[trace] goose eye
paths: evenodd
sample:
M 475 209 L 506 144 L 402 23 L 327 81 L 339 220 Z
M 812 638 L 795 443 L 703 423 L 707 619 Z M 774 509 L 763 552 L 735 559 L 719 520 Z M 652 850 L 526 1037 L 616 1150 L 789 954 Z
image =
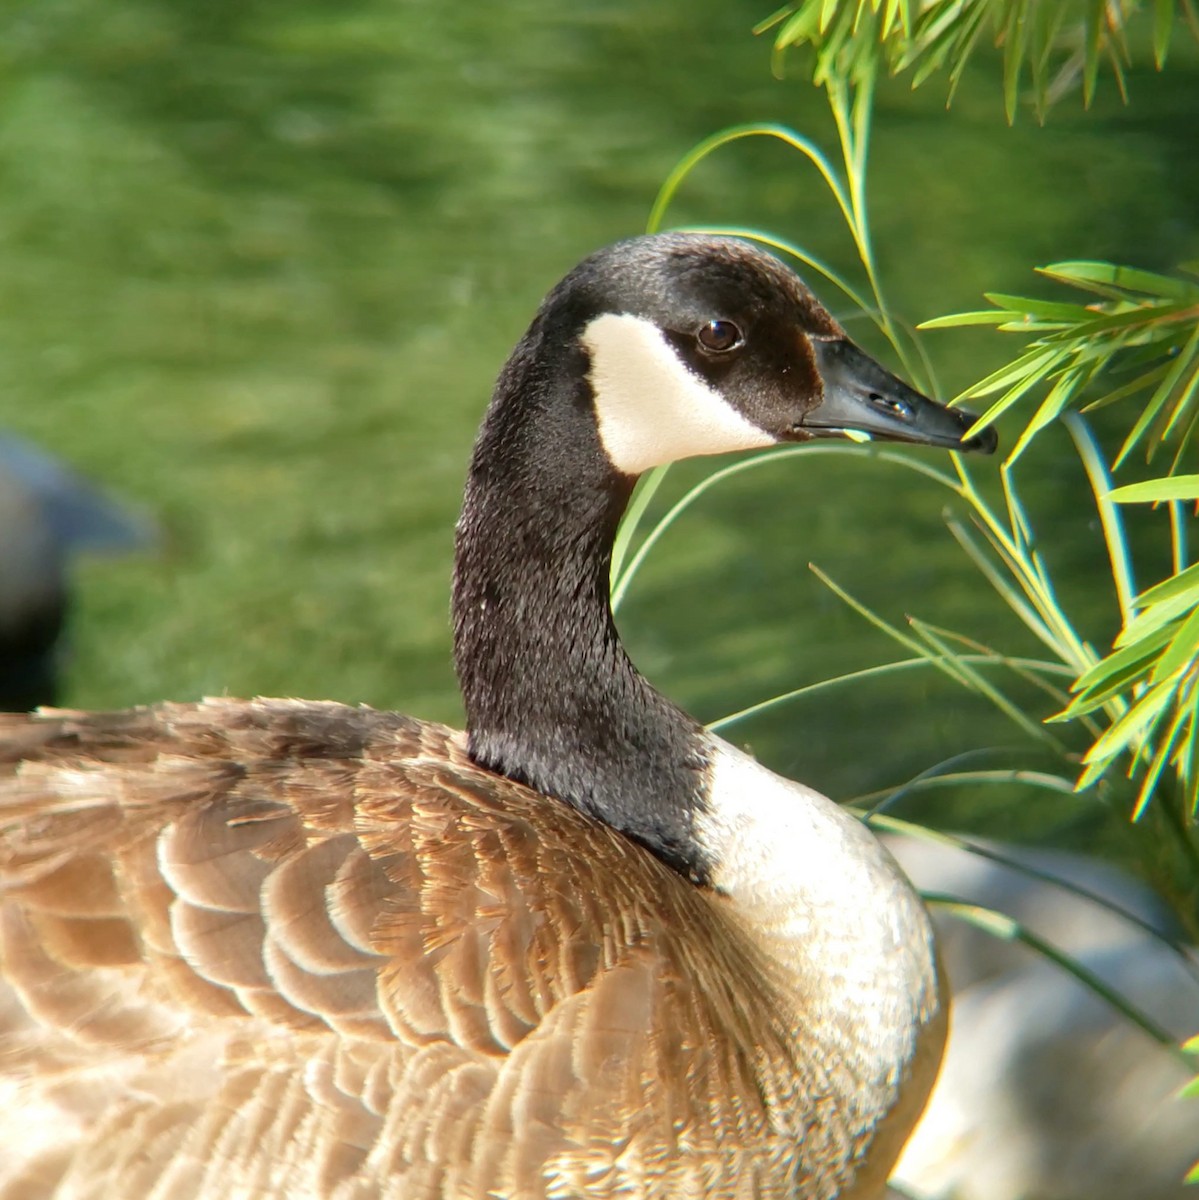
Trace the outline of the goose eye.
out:
M 697 341 L 702 351 L 711 354 L 726 354 L 741 347 L 745 343 L 740 329 L 734 322 L 722 319 L 715 319 L 700 327 L 696 334 Z

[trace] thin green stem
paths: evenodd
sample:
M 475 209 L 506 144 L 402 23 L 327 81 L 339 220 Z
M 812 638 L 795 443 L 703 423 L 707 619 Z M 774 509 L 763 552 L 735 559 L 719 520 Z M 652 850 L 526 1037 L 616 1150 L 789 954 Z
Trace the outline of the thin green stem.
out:
M 809 253 L 795 243 L 760 231 L 741 226 L 685 226 L 688 231 L 714 235 L 737 237 L 755 241 L 761 244 L 789 255 L 818 272 L 841 291 L 851 303 L 873 321 L 882 332 L 886 335 L 886 326 L 881 316 L 868 300 L 840 275 L 822 261 Z
M 954 491 L 959 490 L 952 477 L 922 461 L 893 450 L 882 449 L 869 445 L 829 442 L 818 444 L 809 443 L 773 449 L 735 462 L 715 472 L 694 486 L 659 520 L 619 575 L 614 570 L 611 603 L 615 612 L 622 603 L 635 576 L 647 556 L 666 531 L 690 505 L 717 483 L 736 474 L 801 454 L 810 455 L 848 455 L 871 458 L 905 467 L 929 478 Z
M 1095 500 L 1108 553 L 1123 626 L 1127 627 L 1134 615 L 1134 597 L 1136 593 L 1127 541 L 1118 508 L 1109 497 L 1112 487 L 1112 482 L 1094 437 L 1084 419 L 1076 413 L 1062 413 L 1062 422 L 1073 441 L 1088 477 Z
M 793 130 L 774 122 L 736 126 L 719 132 L 705 139 L 687 153 L 671 171 L 660 189 L 652 207 L 647 226 L 649 232 L 656 232 L 661 226 L 664 215 L 682 182 L 700 162 L 718 149 L 735 141 L 751 137 L 766 137 L 778 139 L 802 152 L 821 174 L 837 202 L 847 223 L 853 228 L 853 211 L 843 183 L 827 158 L 814 142 Z
M 1033 560 L 1021 542 L 998 519 L 977 489 L 960 454 L 951 454 L 960 482 L 959 492 L 970 505 L 981 523 L 1001 552 L 1024 592 L 1053 636 L 1053 648 L 1060 658 L 1080 675 L 1098 660 L 1094 651 L 1081 640 L 1058 603 L 1048 580 L 1039 564 Z
M 873 251 L 866 194 L 866 183 L 875 81 L 874 73 L 866 72 L 852 83 L 830 79 L 827 84 L 827 96 L 838 133 L 848 186 L 849 209 L 842 210 L 852 235 L 880 315 L 881 327 L 910 375 L 919 377 L 919 362 L 912 358 L 909 347 L 892 318 L 885 299 Z
M 1178 1049 L 1176 1038 L 1148 1014 L 1133 1004 L 1078 960 L 1062 951 L 1014 919 L 979 905 L 966 902 L 954 896 L 925 892 L 924 897 L 927 903 L 954 915 L 1002 940 L 1019 941 L 1071 974 L 1117 1012 L 1128 1019 L 1154 1040 L 1185 1062 L 1188 1068 L 1193 1070 L 1193 1059 Z
M 1010 854 L 958 835 L 934 829 L 887 814 L 873 813 L 863 817 L 871 827 L 934 845 L 946 847 L 982 859 L 1080 898 L 1117 916 L 1173 952 L 1186 972 L 1199 981 L 1199 966 L 1181 941 L 1162 932 L 1155 924 L 1100 893 L 1014 857 Z M 931 786 L 943 781 L 960 782 L 1016 782 L 1068 793 L 1073 793 L 1073 782 L 1056 776 L 1027 771 L 995 772 L 975 771 L 935 777 L 919 781 L 922 785 Z M 859 797 L 846 806 L 861 815 L 861 802 L 872 797 Z
M 753 718 L 778 707 L 807 695 L 811 695 L 839 685 L 917 668 L 927 668 L 935 666 L 933 659 L 922 657 L 895 661 L 866 668 L 797 688 L 767 700 L 759 702 L 710 723 L 707 728 L 715 732 L 722 731 L 733 725 Z M 1004 659 L 988 654 L 969 654 L 958 656 L 961 661 L 982 666 L 997 665 L 1071 677 L 1070 670 L 1062 665 L 1041 660 L 1020 658 Z
M 640 480 L 620 525 L 614 544 L 610 572 L 614 592 L 615 582 L 621 578 L 623 564 L 628 552 L 634 535 L 652 499 L 664 480 L 670 464 L 654 468 L 644 474 Z
M 1173 570 L 1175 575 L 1179 574 L 1189 566 L 1188 559 L 1186 515 L 1181 501 L 1171 501 L 1168 505 L 1171 529 L 1171 539 Z

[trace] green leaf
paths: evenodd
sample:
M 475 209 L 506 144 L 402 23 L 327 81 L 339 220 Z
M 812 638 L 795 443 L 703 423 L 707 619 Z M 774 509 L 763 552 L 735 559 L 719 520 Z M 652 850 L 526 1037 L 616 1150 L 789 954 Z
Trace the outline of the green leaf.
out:
M 792 11 L 792 4 L 787 3 L 773 13 L 756 24 L 752 29 L 752 33 L 756 36 L 765 32 L 784 21 Z
M 1109 62 L 1124 104 L 1127 105 L 1129 98 L 1124 68 L 1129 59 L 1128 49 L 1124 39 L 1123 31 L 1120 24 L 1114 22 L 1109 25 L 1111 37 L 1106 46 Z
M 1149 768 L 1141 783 L 1131 816 L 1134 823 L 1142 817 L 1151 799 L 1158 780 L 1171 755 L 1183 726 L 1191 715 L 1185 705 L 1180 704 L 1166 735 L 1157 747 Z
M 1153 605 L 1140 612 L 1121 632 L 1115 640 L 1115 645 L 1119 647 L 1129 645 L 1150 632 L 1188 613 L 1194 602 L 1192 597 L 1185 593 Z
M 889 35 L 898 20 L 904 36 L 910 39 L 912 28 L 911 23 L 910 0 L 887 0 L 886 10 L 884 14 L 883 33 Z
M 1112 677 L 1118 674 L 1124 674 L 1138 664 L 1143 664 L 1155 656 L 1170 639 L 1171 633 L 1166 629 L 1160 629 L 1108 655 L 1081 675 L 1071 687 L 1080 700 L 1100 687 L 1106 690 Z
M 1194 593 L 1197 602 L 1199 602 L 1199 562 L 1147 589 L 1135 599 L 1135 606 L 1141 608 L 1170 599 L 1179 594 Z
M 1081 411 L 1085 413 L 1109 406 L 1157 383 L 1166 373 L 1169 367 L 1169 363 L 1162 363 L 1152 369 L 1143 373 L 1127 383 L 1107 393 L 1083 406 Z
M 1099 63 L 1100 49 L 1103 37 L 1103 27 L 1106 11 L 1106 0 L 1090 0 L 1089 9 L 1085 17 L 1086 33 L 1084 44 L 1084 65 L 1083 76 L 1084 106 L 1090 108 L 1094 95 Z
M 1134 741 L 1139 740 L 1177 691 L 1177 682 L 1169 681 L 1151 689 L 1099 738 L 1085 754 L 1083 761 L 1088 764 L 1098 765 L 1109 761 L 1130 747 Z
M 1154 56 L 1156 65 L 1159 70 L 1165 65 L 1175 14 L 1174 0 L 1156 0 L 1155 9 L 1154 44 Z
M 1179 422 L 1187 417 L 1192 399 L 1199 388 L 1199 362 L 1195 363 L 1188 378 L 1174 398 L 1174 411 L 1164 428 L 1158 436 L 1159 441 L 1167 440 Z
M 1118 289 L 1137 292 L 1165 299 L 1189 302 L 1199 299 L 1199 286 L 1186 281 L 1144 270 L 1110 263 L 1105 261 L 1077 260 L 1054 263 L 1039 269 L 1041 273 L 1085 288 L 1104 289 L 1115 299 L 1121 298 Z
M 1037 638 L 1053 651 L 1058 651 L 1057 642 L 1046 624 L 987 556 L 968 529 L 955 517 L 947 517 L 947 524 L 956 539 L 994 589 Z
M 1022 27 L 1024 16 L 1024 4 L 1018 0 L 1010 4 L 1005 38 L 1003 71 L 1004 75 L 1004 91 L 1005 113 L 1009 124 L 1014 123 L 1017 109 L 1019 83 L 1025 49 L 1025 39 L 1022 35 Z
M 1092 310 L 1081 304 L 1064 303 L 998 293 L 987 292 L 983 295 L 991 303 L 1014 314 L 1030 314 L 1041 320 L 1075 323 L 1088 320 L 1095 315 Z
M 1171 676 L 1189 664 L 1193 669 L 1196 656 L 1199 652 L 1199 605 L 1186 619 L 1155 666 L 1150 682 L 1156 684 Z
M 1191 336 L 1179 354 L 1176 361 L 1151 397 L 1117 455 L 1114 466 L 1118 467 L 1145 431 L 1169 401 L 1183 374 L 1188 370 L 1199 351 L 1199 323 L 1197 323 Z M 1185 403 L 1185 394 L 1179 398 L 1179 403 Z
M 1173 500 L 1199 500 L 1199 474 L 1193 475 L 1178 475 L 1126 485 L 1113 489 L 1109 494 L 1111 499 L 1120 503 L 1149 502 L 1154 503 Z
M 1021 394 L 1050 372 L 1065 356 L 1064 350 L 1035 347 L 977 383 L 957 398 L 978 397 L 990 394 L 1014 383 L 1014 387 L 1006 394 L 1007 403 L 999 402 L 1005 409 Z M 987 415 L 995 411 L 996 405 Z
M 1076 394 L 1084 373 L 1080 370 L 1068 371 L 1058 378 L 1024 430 L 1006 460 L 1005 465 L 1009 467 L 1013 466 L 1038 432 L 1058 416 Z
M 1056 721 L 1073 720 L 1104 705 L 1109 701 L 1126 693 L 1136 681 L 1144 677 L 1157 654 L 1170 640 L 1172 631 L 1168 628 L 1162 628 L 1107 657 L 1087 671 L 1074 685 L 1077 694 L 1066 710 L 1050 719 Z
M 1060 751 L 1064 750 L 1062 744 L 1038 722 L 1027 716 L 1024 711 L 969 664 L 967 657 L 954 650 L 945 640 L 934 626 L 913 617 L 908 622 L 936 653 L 944 657 L 945 661 L 952 664 L 955 674 L 965 686 L 988 700 L 1031 738 L 1047 742 Z
M 991 310 L 978 310 L 934 318 L 919 324 L 917 329 L 926 330 L 977 325 L 998 325 L 1020 314 L 1016 313 Z
M 1177 331 L 1171 327 L 1161 328 L 1164 320 L 1180 312 L 1189 312 L 1188 308 L 1180 302 L 1153 302 L 1142 300 L 1135 303 L 1121 301 L 1114 309 L 1098 312 L 1090 311 L 1086 321 L 1074 326 L 1067 332 L 1059 336 L 1058 340 L 1078 339 L 1084 340 L 1121 330 L 1150 334 L 1149 343 L 1160 345 L 1159 353 L 1168 353 L 1178 336 Z M 1151 336 L 1160 330 L 1159 336 Z

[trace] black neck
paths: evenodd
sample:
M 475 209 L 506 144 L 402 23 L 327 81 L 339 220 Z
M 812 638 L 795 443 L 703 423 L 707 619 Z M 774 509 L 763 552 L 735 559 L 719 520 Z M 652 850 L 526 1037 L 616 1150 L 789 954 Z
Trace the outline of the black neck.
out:
M 480 765 L 570 803 L 641 842 L 679 871 L 702 882 L 708 869 L 691 836 L 691 817 L 700 799 L 703 765 L 699 726 L 655 691 L 631 664 L 618 637 L 608 600 L 612 542 L 635 481 L 615 471 L 601 449 L 587 376 L 587 358 L 576 337 L 546 329 L 539 319 L 504 368 L 473 455 L 457 537 L 453 604 L 456 665 L 465 700 L 470 754 Z

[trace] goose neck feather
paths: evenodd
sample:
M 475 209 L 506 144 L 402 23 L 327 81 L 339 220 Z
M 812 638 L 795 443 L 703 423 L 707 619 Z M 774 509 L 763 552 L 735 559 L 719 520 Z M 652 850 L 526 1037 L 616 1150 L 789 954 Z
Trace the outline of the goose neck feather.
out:
M 453 601 L 456 662 L 467 711 L 470 755 L 483 766 L 572 804 L 647 846 L 677 870 L 697 881 L 706 881 L 710 864 L 692 836 L 692 816 L 701 792 L 705 763 L 700 726 L 651 687 L 627 657 L 614 624 L 608 597 L 613 538 L 635 481 L 613 468 L 600 442 L 587 375 L 587 357 L 579 342 L 542 314 L 519 345 L 502 373 L 473 455 L 457 537 Z

